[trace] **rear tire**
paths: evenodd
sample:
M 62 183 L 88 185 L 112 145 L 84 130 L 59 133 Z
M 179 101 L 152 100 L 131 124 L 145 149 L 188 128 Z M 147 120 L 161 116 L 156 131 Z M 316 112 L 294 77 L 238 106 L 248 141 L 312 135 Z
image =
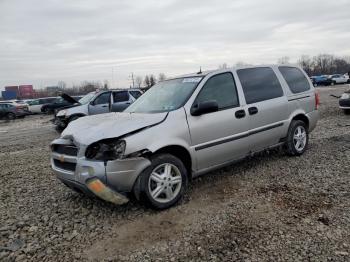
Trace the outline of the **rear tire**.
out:
M 309 140 L 309 136 L 306 123 L 300 120 L 293 120 L 290 125 L 288 132 L 287 139 L 287 141 L 285 145 L 286 149 L 286 153 L 291 156 L 299 156 L 303 154 L 306 150 L 308 145 Z
M 49 108 L 45 107 L 44 107 L 42 111 L 44 114 L 49 114 L 50 112 Z
M 16 119 L 16 115 L 15 114 L 10 112 L 10 113 L 7 114 L 6 118 L 9 120 L 15 120 Z
M 156 209 L 166 209 L 176 204 L 183 196 L 187 188 L 188 180 L 187 170 L 181 160 L 170 154 L 157 154 L 151 157 L 151 165 L 142 172 L 135 183 L 134 192 L 137 199 L 149 206 Z

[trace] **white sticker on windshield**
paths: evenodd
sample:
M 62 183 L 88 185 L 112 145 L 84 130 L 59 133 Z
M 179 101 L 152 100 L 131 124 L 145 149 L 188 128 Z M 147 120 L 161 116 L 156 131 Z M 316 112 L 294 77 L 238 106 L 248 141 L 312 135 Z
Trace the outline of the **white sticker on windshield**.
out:
M 199 81 L 203 78 L 199 77 L 194 77 L 192 78 L 185 78 L 183 79 L 183 83 L 196 83 L 201 82 Z

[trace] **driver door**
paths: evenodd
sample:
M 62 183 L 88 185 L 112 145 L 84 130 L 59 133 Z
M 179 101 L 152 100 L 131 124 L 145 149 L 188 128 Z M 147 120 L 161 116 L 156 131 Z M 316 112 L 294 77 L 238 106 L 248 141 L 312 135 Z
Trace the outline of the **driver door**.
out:
M 99 95 L 92 101 L 90 102 L 89 107 L 89 115 L 100 114 L 109 112 L 109 107 L 111 96 L 111 92 L 104 92 Z
M 192 147 L 195 151 L 197 162 L 197 170 L 203 170 L 223 164 L 244 156 L 249 152 L 250 145 L 247 137 L 249 129 L 249 125 L 247 115 L 240 101 L 233 75 L 231 72 L 226 72 L 215 75 L 208 79 L 197 96 L 191 108 L 198 106 L 199 103 L 207 101 L 216 101 L 218 105 L 218 111 L 197 116 L 191 115 L 191 112 L 187 112 L 188 119 L 188 123 L 192 141 Z

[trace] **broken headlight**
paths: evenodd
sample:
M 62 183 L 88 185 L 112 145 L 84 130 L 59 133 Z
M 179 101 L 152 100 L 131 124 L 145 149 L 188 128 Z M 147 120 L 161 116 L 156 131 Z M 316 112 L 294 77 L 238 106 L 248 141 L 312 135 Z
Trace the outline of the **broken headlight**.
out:
M 88 147 L 85 155 L 87 159 L 99 160 L 103 161 L 114 160 L 123 158 L 125 150 L 126 144 L 127 143 L 123 140 L 107 139 L 109 140 L 104 140 L 97 142 L 94 143 L 89 146 Z

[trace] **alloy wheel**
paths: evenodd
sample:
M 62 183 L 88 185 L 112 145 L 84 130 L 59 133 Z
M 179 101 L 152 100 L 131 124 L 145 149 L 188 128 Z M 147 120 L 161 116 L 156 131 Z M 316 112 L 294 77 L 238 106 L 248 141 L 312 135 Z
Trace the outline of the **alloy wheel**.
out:
M 166 203 L 171 201 L 177 197 L 181 189 L 182 182 L 182 178 L 180 170 L 175 165 L 168 163 L 159 165 L 153 169 L 148 181 L 148 189 L 152 198 L 156 201 L 162 203 Z
M 299 152 L 303 151 L 306 145 L 307 140 L 307 136 L 306 129 L 302 126 L 298 126 L 295 130 L 293 138 L 293 142 L 296 150 Z

